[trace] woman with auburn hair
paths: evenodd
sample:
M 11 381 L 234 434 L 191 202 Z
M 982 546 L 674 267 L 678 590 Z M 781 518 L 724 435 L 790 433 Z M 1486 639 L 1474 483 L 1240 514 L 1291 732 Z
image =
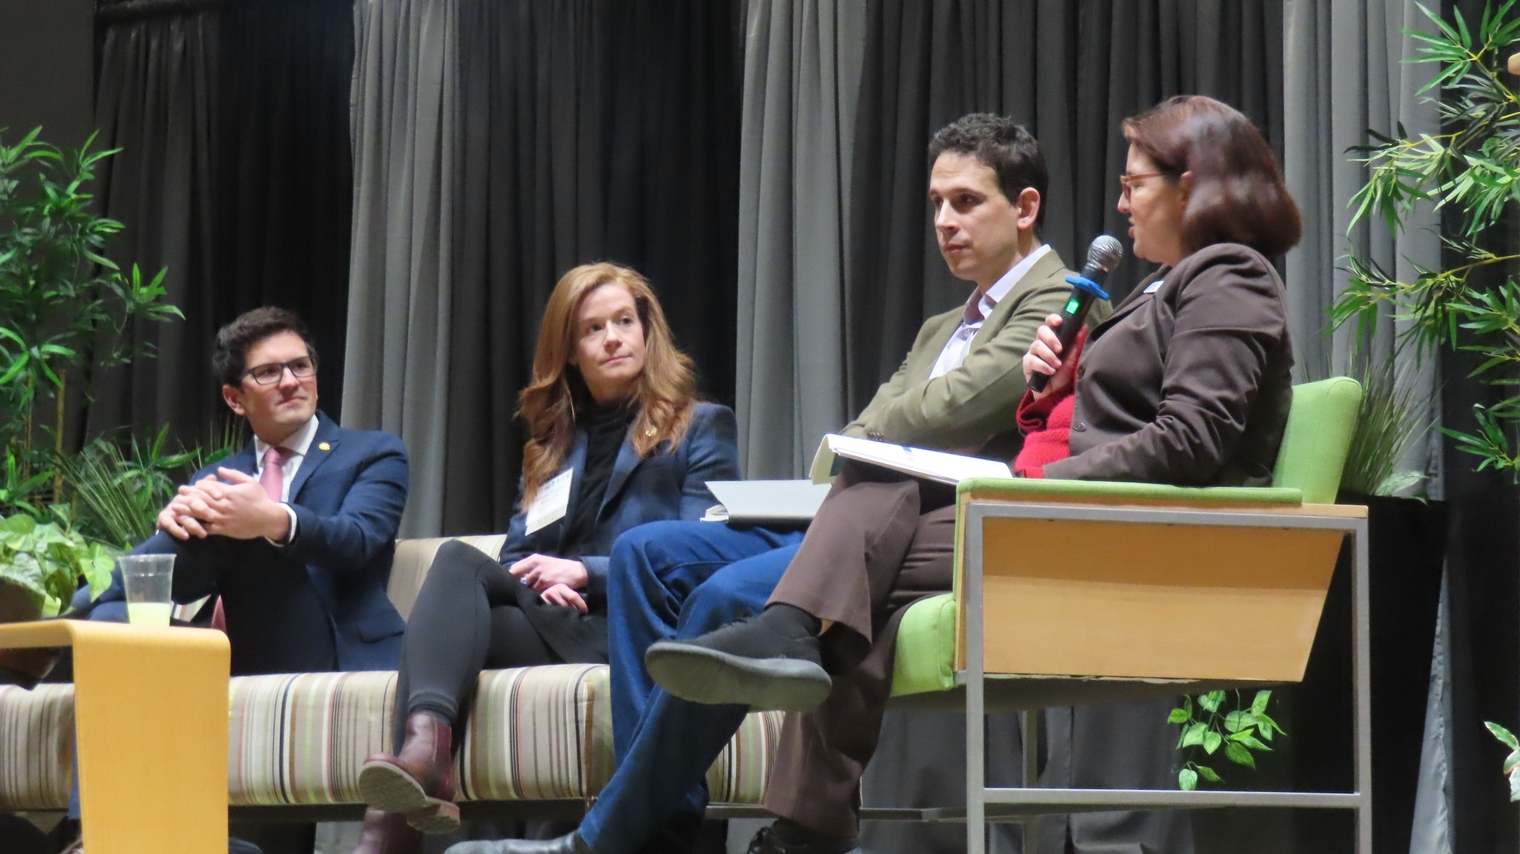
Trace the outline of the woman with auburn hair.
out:
M 659 303 L 644 278 L 629 268 L 600 262 L 576 267 L 561 277 L 546 305 L 529 385 L 521 393 L 519 414 L 528 426 L 518 509 L 497 559 L 457 540 L 441 546 L 412 610 L 403 643 L 396 696 L 392 754 L 379 753 L 365 761 L 358 784 L 369 808 L 356 854 L 398 854 L 422 850 L 420 832 L 449 832 L 460 826 L 453 782 L 453 731 L 463 724 L 481 670 L 555 663 L 607 662 L 606 579 L 610 547 L 620 533 L 651 520 L 698 519 L 713 502 L 705 482 L 739 478 L 735 417 L 728 407 L 695 401 L 693 361 L 677 349 Z
M 1267 257 L 1293 247 L 1300 235 L 1299 217 L 1267 142 L 1240 112 L 1211 98 L 1181 95 L 1123 123 L 1130 146 L 1117 209 L 1128 217 L 1135 255 L 1161 266 L 1087 333 L 1077 371 L 1076 347 L 1064 355 L 1055 332 L 1061 317 L 1050 315 L 1023 360 L 1023 373 L 1052 376 L 1043 393 L 1027 391 L 1018 418 L 1026 430 L 1067 429 L 1065 440 L 1029 442 L 1014 468 L 1025 477 L 1189 485 L 1269 486 L 1288 415 L 1293 358 L 1282 282 Z M 951 590 L 956 491 L 869 464 L 846 463 L 762 614 L 690 640 L 656 642 L 645 656 L 652 679 L 671 694 L 689 701 L 788 710 L 763 807 L 780 818 L 755 845 L 758 851 L 850 851 L 859 826 L 858 782 L 874 750 L 892 680 L 897 621 L 912 601 Z M 1166 769 L 1142 754 L 1146 746 L 1170 745 L 1171 734 L 1147 735 L 1146 723 L 1074 727 L 1086 732 L 1126 731 L 1137 757 L 1104 774 L 1106 788 L 1149 788 Z M 1185 848 L 1188 825 L 1159 815 L 1126 819 L 1121 833 L 1155 851 Z M 1031 562 L 1059 561 L 1061 549 L 1031 541 L 1024 556 Z M 513 844 L 489 849 L 498 854 L 571 851 Z M 1064 423 L 1049 417 L 1065 397 Z M 1090 823 L 1080 833 L 1115 833 Z M 1150 723 L 1164 728 L 1165 707 Z

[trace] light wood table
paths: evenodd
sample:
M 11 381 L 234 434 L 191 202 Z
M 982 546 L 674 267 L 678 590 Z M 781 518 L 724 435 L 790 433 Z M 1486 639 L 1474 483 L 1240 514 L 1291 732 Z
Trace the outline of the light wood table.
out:
M 75 725 L 83 830 L 89 854 L 142 854 L 146 852 L 183 852 L 187 854 L 224 854 L 227 850 L 228 687 L 230 651 L 226 636 L 218 631 L 68 620 L 54 620 L 0 625 L 0 648 L 73 647 L 75 690 Z

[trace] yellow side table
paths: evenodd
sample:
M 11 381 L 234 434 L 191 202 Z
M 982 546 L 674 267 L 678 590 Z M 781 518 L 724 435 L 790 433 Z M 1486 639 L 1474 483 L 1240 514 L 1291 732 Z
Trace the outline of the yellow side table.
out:
M 68 620 L 52 620 L 0 625 L 0 648 L 73 646 L 75 690 L 75 725 L 83 830 L 89 854 L 145 854 L 161 852 L 223 854 L 227 851 L 228 695 L 230 649 L 225 635 L 218 631 Z

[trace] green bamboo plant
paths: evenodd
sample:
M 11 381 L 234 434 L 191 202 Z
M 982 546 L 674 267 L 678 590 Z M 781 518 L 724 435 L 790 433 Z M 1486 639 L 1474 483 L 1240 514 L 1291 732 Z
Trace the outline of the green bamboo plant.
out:
M 0 512 L 33 506 L 40 490 L 50 490 L 54 500 L 62 487 L 61 472 L 39 482 L 34 475 L 64 451 L 62 427 L 70 377 L 90 365 L 113 366 L 153 352 L 151 346 L 124 334 L 133 319 L 163 322 L 184 315 L 168 301 L 163 285 L 164 269 L 146 281 L 135 264 L 127 274 L 103 254 L 108 240 L 123 229 L 120 221 L 96 215 L 88 186 L 95 178 L 95 168 L 116 150 L 91 151 L 94 135 L 79 149 L 63 149 L 41 141 L 37 127 L 13 145 L 6 145 L 0 128 L 0 414 L 0 450 L 17 476 L 7 484 L 8 491 L 27 485 L 29 494 L 7 494 Z M 51 431 L 51 449 L 34 448 L 36 437 Z M 38 408 L 50 397 L 52 413 Z
M 1513 394 L 1520 360 L 1520 256 L 1490 249 L 1494 227 L 1520 202 L 1520 99 L 1500 75 L 1501 55 L 1520 39 L 1520 19 L 1509 19 L 1516 0 L 1506 0 L 1496 8 L 1490 3 L 1475 33 L 1457 10 L 1450 24 L 1424 7 L 1420 9 L 1438 26 L 1435 34 L 1405 31 L 1421 43 L 1414 62 L 1438 64 L 1439 71 L 1420 93 L 1438 99 L 1443 132 L 1410 136 L 1401 125 L 1393 138 L 1370 131 L 1374 144 L 1356 149 L 1369 171 L 1369 180 L 1353 198 L 1353 226 L 1365 217 L 1378 216 L 1396 234 L 1417 202 L 1432 201 L 1438 210 L 1449 209 L 1459 224 L 1441 239 L 1459 262 L 1441 271 L 1417 266 L 1412 281 L 1403 281 L 1370 258 L 1353 256 L 1349 264 L 1349 286 L 1330 311 L 1336 328 L 1355 322 L 1359 338 L 1369 340 L 1382 307 L 1391 305 L 1396 318 L 1409 322 L 1406 343 L 1413 343 L 1418 357 L 1444 346 L 1477 353 L 1482 360 L 1473 373 L 1507 395 L 1497 404 L 1473 406 L 1477 430 L 1471 433 L 1444 428 L 1461 450 L 1478 458 L 1477 469 L 1509 471 L 1520 483 L 1520 459 L 1512 438 L 1520 418 L 1520 394 Z

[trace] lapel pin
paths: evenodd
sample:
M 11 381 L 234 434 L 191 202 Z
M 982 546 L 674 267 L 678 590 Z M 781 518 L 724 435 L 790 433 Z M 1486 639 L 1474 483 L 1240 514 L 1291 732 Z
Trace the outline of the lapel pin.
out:
M 318 446 L 319 450 L 324 451 L 328 451 L 331 449 L 331 445 L 327 442 L 321 442 Z

